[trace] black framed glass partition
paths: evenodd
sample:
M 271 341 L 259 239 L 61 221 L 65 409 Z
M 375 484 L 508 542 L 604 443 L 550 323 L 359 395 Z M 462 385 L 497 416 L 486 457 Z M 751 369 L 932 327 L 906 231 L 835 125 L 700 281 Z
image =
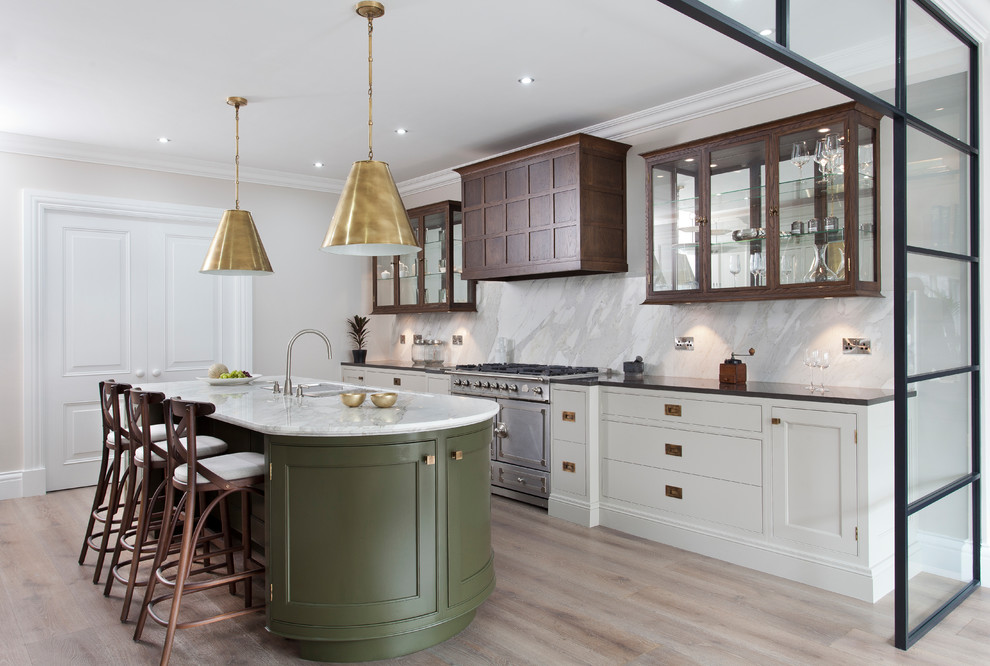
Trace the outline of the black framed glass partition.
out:
M 894 408 L 895 644 L 906 650 L 980 585 L 981 504 L 979 219 L 978 214 L 979 95 L 978 44 L 930 0 L 835 0 L 827 4 L 770 0 L 741 3 L 730 0 L 657 0 L 662 3 L 824 85 L 893 118 L 893 188 Z

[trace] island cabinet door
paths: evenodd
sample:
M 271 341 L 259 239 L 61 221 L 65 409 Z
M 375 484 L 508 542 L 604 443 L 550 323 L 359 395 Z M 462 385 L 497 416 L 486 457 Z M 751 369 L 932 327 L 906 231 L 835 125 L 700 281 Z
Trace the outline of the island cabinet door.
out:
M 267 491 L 267 550 L 270 592 L 268 610 L 269 628 L 282 635 L 290 635 L 294 626 L 302 635 L 316 627 L 358 627 L 394 622 L 438 612 L 437 585 L 437 441 L 433 440 L 409 443 L 359 446 L 286 445 L 269 441 L 271 477 Z
M 490 444 L 492 429 L 490 425 L 482 430 L 448 438 L 445 445 L 447 456 L 446 480 L 448 547 L 448 607 L 452 608 L 485 594 L 494 581 L 493 553 L 491 537 Z

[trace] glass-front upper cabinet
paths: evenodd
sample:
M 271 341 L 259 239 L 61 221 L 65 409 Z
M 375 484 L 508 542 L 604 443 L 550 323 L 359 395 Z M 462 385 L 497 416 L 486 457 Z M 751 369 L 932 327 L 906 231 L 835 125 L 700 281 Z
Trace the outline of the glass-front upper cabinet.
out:
M 373 313 L 402 313 L 457 311 L 475 311 L 475 284 L 460 277 L 463 264 L 462 247 L 462 222 L 459 202 L 448 201 L 408 210 L 414 233 L 422 249 L 415 255 L 372 258 L 374 292 Z
M 647 164 L 650 220 L 648 227 L 647 303 L 879 295 L 879 256 L 876 176 L 878 117 L 857 105 L 845 105 L 643 155 Z

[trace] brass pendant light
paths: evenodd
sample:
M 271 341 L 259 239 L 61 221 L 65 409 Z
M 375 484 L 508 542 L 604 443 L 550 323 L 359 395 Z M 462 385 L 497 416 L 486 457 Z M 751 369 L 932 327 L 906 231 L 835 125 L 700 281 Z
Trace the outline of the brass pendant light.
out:
M 368 20 L 368 149 L 368 160 L 355 162 L 343 189 L 321 249 L 332 253 L 367 256 L 385 256 L 411 254 L 421 250 L 387 163 L 373 160 L 372 137 L 372 44 L 373 20 L 384 15 L 384 6 L 378 2 L 366 0 L 356 4 L 356 12 Z
M 250 212 L 239 208 L 239 108 L 247 104 L 247 100 L 241 97 L 228 97 L 226 103 L 235 107 L 235 209 L 225 211 L 216 232 L 200 272 L 203 273 L 234 276 L 241 275 L 271 275 L 273 270 L 257 230 Z

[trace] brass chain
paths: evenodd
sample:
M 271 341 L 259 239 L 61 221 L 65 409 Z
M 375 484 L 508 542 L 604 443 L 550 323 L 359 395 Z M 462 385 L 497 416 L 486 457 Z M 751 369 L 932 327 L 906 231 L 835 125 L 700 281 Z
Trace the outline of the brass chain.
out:
M 239 112 L 240 104 L 235 104 L 235 186 L 235 210 L 239 210 Z
M 372 48 L 373 19 L 369 15 L 368 20 L 368 53 L 368 79 L 369 83 L 368 94 L 368 143 L 369 147 L 368 156 L 369 160 L 373 160 L 372 137 L 373 120 L 372 119 L 372 62 L 373 64 Z

